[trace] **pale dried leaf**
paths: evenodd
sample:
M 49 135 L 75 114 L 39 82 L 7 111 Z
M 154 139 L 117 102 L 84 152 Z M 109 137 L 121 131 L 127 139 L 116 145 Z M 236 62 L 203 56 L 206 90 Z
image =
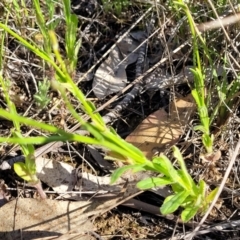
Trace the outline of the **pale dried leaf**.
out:
M 203 163 L 204 163 L 208 162 L 206 163 L 216 164 L 217 161 L 221 158 L 222 154 L 220 150 L 218 150 L 216 151 L 211 153 L 201 154 L 200 157 L 201 158 Z
M 107 184 L 103 187 L 109 187 L 109 191 L 114 194 L 109 198 L 97 199 L 92 198 L 86 201 L 82 200 L 83 198 L 78 197 L 79 202 L 57 201 L 52 200 L 22 199 L 15 200 L 3 206 L 0 213 L 0 219 L 4 219 L 4 221 L 0 221 L 0 236 L 4 240 L 7 236 L 17 240 L 20 235 L 25 239 L 36 239 L 36 237 L 42 238 L 51 236 L 54 237 L 60 234 L 68 232 L 68 236 L 80 231 L 85 231 L 85 227 L 83 230 L 83 224 L 91 215 L 96 217 L 108 211 L 129 199 L 130 199 L 142 192 L 136 188 L 136 182 L 144 178 L 150 176 L 146 173 L 131 174 L 128 172 L 122 177 L 114 187 L 116 188 L 117 192 L 112 192 L 109 185 L 111 179 L 108 177 L 102 181 L 98 178 L 92 175 L 87 174 L 83 174 L 84 182 L 85 185 L 87 180 L 91 188 L 90 182 L 92 182 L 92 189 L 99 190 L 99 183 L 103 185 Z M 86 229 L 92 230 L 91 226 Z M 7 217 L 3 217 L 7 214 Z
M 40 180 L 47 184 L 48 186 L 53 188 L 55 192 L 63 193 L 67 191 L 72 191 L 74 187 L 76 182 L 76 178 L 75 171 L 74 167 L 66 163 L 44 158 L 42 157 L 38 157 L 36 161 L 37 172 L 37 176 L 38 176 Z
M 185 127 L 189 120 L 189 118 L 194 110 L 194 105 L 193 100 L 190 99 L 191 96 L 173 101 L 170 105 L 170 113 L 168 114 L 164 109 L 160 109 L 147 117 L 126 139 L 126 140 L 139 148 L 144 153 L 146 157 L 150 159 L 152 158 L 154 149 L 161 149 L 165 144 L 173 145 L 179 138 L 184 132 Z

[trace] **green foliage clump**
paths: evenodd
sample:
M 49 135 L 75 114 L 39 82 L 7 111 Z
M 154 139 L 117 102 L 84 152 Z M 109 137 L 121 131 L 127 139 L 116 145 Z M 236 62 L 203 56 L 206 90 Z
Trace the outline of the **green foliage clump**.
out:
M 103 6 L 105 11 L 107 12 L 111 12 L 117 14 L 115 15 L 120 15 L 122 11 L 124 11 L 126 9 L 132 4 L 130 0 L 112 0 L 114 1 L 108 0 L 102 0 Z
M 177 160 L 180 169 L 175 168 L 171 162 L 166 156 L 162 155 L 158 157 L 154 157 L 151 161 L 148 160 L 143 163 L 138 163 L 136 162 L 131 165 L 120 168 L 115 171 L 112 175 L 112 182 L 114 182 L 126 171 L 130 169 L 134 172 L 144 171 L 149 170 L 153 172 L 159 173 L 159 177 L 153 177 L 142 180 L 137 183 L 137 187 L 143 190 L 169 185 L 172 189 L 172 194 L 165 199 L 163 204 L 160 208 L 161 213 L 165 215 L 173 213 L 181 207 L 183 209 L 181 215 L 181 219 L 185 222 L 187 222 L 199 213 L 203 215 L 212 201 L 218 190 L 216 187 L 213 191 L 208 191 L 206 183 L 201 179 L 197 185 L 188 172 L 182 156 L 178 148 L 173 146 L 173 152 L 174 156 Z

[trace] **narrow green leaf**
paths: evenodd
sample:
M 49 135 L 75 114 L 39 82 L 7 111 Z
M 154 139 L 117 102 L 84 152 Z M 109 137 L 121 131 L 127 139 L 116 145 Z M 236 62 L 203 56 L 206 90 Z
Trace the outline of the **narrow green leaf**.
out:
M 200 125 L 198 125 L 194 127 L 194 130 L 197 131 L 201 131 L 202 133 L 206 133 L 207 131 L 204 126 Z
M 106 147 L 115 152 L 117 152 L 122 155 L 126 156 L 130 159 L 132 159 L 133 163 L 143 164 L 148 163 L 149 165 L 153 165 L 152 164 L 151 162 L 147 160 L 142 151 L 138 148 L 127 142 L 121 138 L 120 137 L 120 136 L 113 134 L 109 131 L 107 131 L 103 133 L 104 135 L 104 139 L 105 141 L 101 143 Z M 111 149 L 110 147 L 111 145 Z
M 30 175 L 35 175 L 36 173 L 36 166 L 34 154 L 33 153 L 28 155 L 25 157 L 25 165 L 27 170 Z
M 66 131 L 61 130 L 58 128 L 54 126 L 48 124 L 42 123 L 38 121 L 25 117 L 23 117 L 19 115 L 10 113 L 7 111 L 3 109 L 0 109 L 0 116 L 1 116 L 6 119 L 12 120 L 14 119 L 19 122 L 23 124 L 28 125 L 48 131 L 54 133 L 54 132 L 57 133 L 57 132 L 60 133 L 60 132 L 62 133 Z
M 198 200 L 199 196 L 193 196 L 189 195 L 183 202 L 181 205 L 181 207 L 185 208 L 192 207 L 195 203 L 197 198 Z
M 209 204 L 212 202 L 217 193 L 219 189 L 219 187 L 216 188 L 210 192 L 206 198 L 205 199 L 206 203 Z
M 165 186 L 166 185 L 174 183 L 168 178 L 164 177 L 160 178 L 161 177 L 157 178 L 155 178 L 151 177 L 153 178 L 148 178 L 140 181 L 140 182 L 137 183 L 137 187 L 141 189 L 142 190 L 149 189 L 161 186 Z
M 199 192 L 198 190 L 199 195 L 201 195 L 204 199 L 205 193 L 206 195 L 206 190 L 207 186 L 205 182 L 201 179 L 199 182 Z
M 23 138 L 22 134 L 20 132 L 16 131 L 14 131 L 13 134 L 14 137 L 19 138 Z
M 189 191 L 191 195 L 196 196 L 198 193 L 198 188 L 194 181 L 189 174 L 189 178 L 186 179 L 186 176 L 181 169 L 176 171 L 178 172 L 178 173 L 180 177 L 180 179 L 184 182 L 185 188 L 183 188 Z M 187 180 L 188 179 L 190 180 Z
M 202 141 L 204 144 L 204 146 L 208 147 L 208 148 L 213 146 L 213 142 L 211 136 L 207 135 L 209 134 L 204 133 L 202 136 Z
M 101 113 L 95 112 L 94 112 L 96 109 L 95 105 L 90 101 L 88 100 L 86 100 L 86 105 L 87 103 L 89 107 L 92 114 L 91 116 L 92 120 L 93 121 L 97 124 L 101 126 L 101 128 L 105 129 L 104 128 L 105 124 L 101 115 L 99 114 Z
M 73 135 L 60 136 L 56 135 L 46 137 L 42 136 L 36 137 L 27 137 L 23 139 L 18 138 L 14 138 L 0 137 L 0 142 L 4 142 L 22 144 L 44 144 L 55 141 L 64 141 L 62 142 L 69 141 L 76 141 L 81 142 L 87 144 L 91 144 L 100 145 L 99 141 L 96 140 L 92 138 L 78 135 L 77 134 L 73 134 Z
M 122 138 L 121 140 L 121 144 L 124 148 L 126 150 L 130 153 L 129 154 L 128 156 L 132 159 L 134 159 L 135 163 L 142 164 L 147 163 L 148 161 L 141 150 L 133 145 L 127 142 L 125 142 Z
M 177 210 L 187 197 L 190 194 L 186 191 L 182 191 L 182 192 L 175 194 L 177 195 L 172 195 L 168 197 L 165 199 L 163 204 L 160 209 L 161 213 L 164 215 L 172 213 Z
M 111 184 L 112 184 L 118 180 L 123 174 L 124 173 L 128 170 L 132 169 L 137 166 L 138 166 L 138 164 L 136 165 L 130 165 L 124 166 L 115 170 L 112 174 L 111 177 Z
M 181 218 L 183 222 L 187 222 L 194 217 L 197 213 L 199 209 L 199 207 L 189 207 L 187 208 L 186 208 L 182 211 L 181 216 Z
M 26 145 L 24 144 L 20 144 L 20 146 L 24 156 L 28 156 L 30 154 L 34 154 L 34 150 L 35 150 L 33 145 L 31 144 Z M 14 133 L 13 131 L 13 136 L 20 139 L 24 140 L 26 138 L 19 132 L 15 131 Z
M 110 126 L 109 129 L 112 134 L 118 136 L 118 135 L 114 128 Z
M 81 38 L 76 42 L 74 50 L 74 57 L 73 59 L 74 63 L 75 68 L 76 67 L 78 59 L 78 55 L 80 48 L 82 44 L 82 42 Z
M 89 106 L 92 112 L 94 112 L 96 109 L 95 105 L 90 101 L 88 100 L 86 100 L 86 102 Z
M 46 0 L 46 2 L 48 9 L 48 13 L 49 19 L 54 19 L 55 7 L 55 5 L 54 1 L 50 0 Z M 59 21 L 58 22 L 56 18 L 55 20 L 50 22 L 48 25 L 49 30 L 54 30 L 57 25 L 56 23 L 60 22 Z
M 21 145 L 21 148 L 25 156 L 29 156 L 27 155 L 31 156 L 29 155 L 34 155 L 34 150 L 35 152 L 34 146 L 31 144 L 27 144 L 29 145 Z
M 187 189 L 194 191 L 196 195 L 196 193 L 197 191 L 196 186 L 186 167 L 185 163 L 183 159 L 182 155 L 179 150 L 175 145 L 173 148 L 173 154 L 176 159 L 177 159 L 179 166 L 180 164 L 181 172 L 181 177 L 183 180 Z
M 201 105 L 201 101 L 200 101 L 198 93 L 196 89 L 193 89 L 191 92 L 192 95 L 198 107 L 202 106 Z
M 44 50 L 49 54 L 51 53 L 50 40 L 49 42 L 48 30 L 41 7 L 40 6 L 39 0 L 33 0 L 35 10 L 36 20 L 36 21 L 41 32 L 43 36 L 44 40 Z
M 138 164 L 134 165 L 134 167 L 132 169 L 133 174 L 134 173 L 142 171 L 146 171 L 147 169 L 147 168 L 146 164 Z
M 25 180 L 25 181 L 29 182 L 31 181 L 31 177 L 28 172 L 26 167 L 25 163 L 21 162 L 16 162 L 18 163 L 14 163 L 14 170 L 18 176 Z
M 64 15 L 66 19 L 66 20 L 69 24 L 70 20 L 71 10 L 70 1 L 68 0 L 63 0 L 63 4 L 64 8 L 63 7 L 64 11 Z
M 101 133 L 97 127 L 92 124 L 86 122 L 83 126 L 83 128 L 93 135 L 99 142 L 105 141 L 103 140 L 105 139 L 103 134 Z
M 184 189 L 189 190 L 191 190 L 189 186 L 178 172 L 173 166 L 173 165 L 169 159 L 166 156 L 162 155 L 162 156 L 155 158 L 152 160 L 155 168 L 159 170 L 159 172 L 164 174 L 166 176 L 170 178 L 171 178 L 172 181 L 177 183 L 181 185 Z
M 176 193 L 182 192 L 184 189 L 181 187 L 182 186 L 177 183 L 175 183 L 171 185 L 173 192 Z
M 154 166 L 159 172 L 160 173 L 164 174 L 165 176 L 170 177 L 169 169 L 173 166 L 172 165 L 168 158 L 165 156 L 162 155 L 158 157 L 154 157 L 152 160 Z

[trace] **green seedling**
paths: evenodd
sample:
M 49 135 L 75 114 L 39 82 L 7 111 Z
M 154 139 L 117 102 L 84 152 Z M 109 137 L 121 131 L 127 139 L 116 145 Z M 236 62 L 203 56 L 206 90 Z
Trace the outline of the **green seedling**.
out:
M 25 180 L 26 181 L 33 184 L 39 181 L 36 175 L 36 168 L 34 156 L 34 149 L 33 145 L 29 144 L 30 145 L 21 145 L 21 148 L 23 153 L 25 157 L 25 163 L 21 162 L 18 162 L 14 164 L 14 169 L 18 176 L 19 176 Z M 20 133 L 16 132 L 13 132 L 13 136 L 17 138 L 23 138 L 23 137 Z
M 199 48 L 202 47 L 204 51 L 205 55 L 211 64 L 211 59 L 207 48 L 204 40 L 196 29 L 196 25 L 194 21 L 190 11 L 187 5 L 182 0 L 174 1 L 177 6 L 182 8 L 186 15 L 188 19 L 189 24 L 192 36 L 193 50 L 193 59 L 194 67 L 192 71 L 194 75 L 194 88 L 192 91 L 192 95 L 197 105 L 197 108 L 201 124 L 195 127 L 195 130 L 198 130 L 202 132 L 202 141 L 207 153 L 210 154 L 213 152 L 213 144 L 214 138 L 212 134 L 211 136 L 210 129 L 210 119 L 208 111 L 208 107 L 206 102 L 205 85 L 205 77 L 200 57 Z
M 71 6 L 69 0 L 63 0 L 63 7 L 64 17 L 66 24 L 65 40 L 65 44 L 66 56 L 65 63 L 67 66 L 68 72 L 71 76 L 74 72 L 77 64 L 78 57 L 78 53 L 81 46 L 81 37 L 77 41 L 78 36 L 77 31 L 78 33 L 78 21 L 77 16 L 71 13 Z M 33 0 L 34 6 L 37 23 L 42 36 L 43 36 L 43 50 L 50 58 L 52 54 L 52 45 L 51 40 L 49 35 L 49 31 L 53 31 L 58 25 L 60 21 L 59 19 L 54 19 L 55 10 L 55 6 L 57 3 L 51 0 L 47 0 L 46 3 L 48 11 L 48 15 L 46 20 L 45 14 L 43 14 L 39 0 Z
M 38 85 L 38 91 L 34 96 L 34 98 L 38 107 L 41 109 L 44 109 L 42 108 L 46 107 L 50 100 L 48 96 L 48 91 L 50 87 L 50 82 L 49 80 L 45 78 L 41 83 L 39 80 Z
M 225 124 L 229 117 L 232 112 L 234 112 L 234 108 L 236 108 L 236 104 L 238 101 L 239 92 L 240 84 L 240 76 L 236 74 L 230 84 L 227 78 L 227 74 L 225 73 L 221 79 L 221 80 L 216 79 L 215 81 L 217 86 L 217 92 L 219 99 L 219 101 L 216 107 L 215 107 L 213 115 L 211 119 L 211 124 L 216 116 L 217 120 L 216 124 L 218 128 L 222 128 L 220 127 Z M 224 60 L 224 61 L 227 66 L 227 56 Z M 231 65 L 230 62 L 229 65 Z
M 23 143 L 18 145 L 20 146 L 24 156 L 25 156 L 25 163 L 22 162 L 14 163 L 14 170 L 19 177 L 20 177 L 36 188 L 42 198 L 44 199 L 46 198 L 46 194 L 44 192 L 42 188 L 41 183 L 36 174 L 36 167 L 34 155 L 34 148 L 32 144 L 27 144 L 29 145 L 24 144 L 24 139 L 26 139 L 22 136 L 20 127 L 20 123 L 17 119 L 13 118 L 12 120 L 14 127 L 12 131 L 13 138 L 22 139 Z M 17 114 L 16 108 L 14 104 L 10 99 L 9 95 L 8 94 L 10 86 L 10 82 L 8 81 L 4 81 L 2 77 L 2 75 L 0 75 L 0 81 L 4 94 L 5 100 L 7 104 L 10 113 L 14 115 L 18 115 Z
M 199 184 L 196 184 L 188 172 L 181 154 L 177 147 L 173 147 L 174 157 L 178 160 L 179 169 L 174 168 L 173 164 L 170 161 L 166 156 L 162 156 L 153 158 L 152 161 L 148 161 L 143 164 L 134 164 L 130 166 L 125 166 L 116 170 L 112 175 L 112 182 L 114 182 L 126 171 L 130 169 L 134 172 L 145 170 L 150 170 L 159 173 L 161 177 L 155 177 L 144 179 L 137 183 L 137 185 L 141 190 L 145 190 L 158 187 L 162 187 L 168 185 L 172 186 L 172 195 L 168 196 L 164 201 L 160 209 L 161 213 L 165 215 L 172 213 L 181 208 L 183 209 L 181 215 L 181 219 L 186 222 L 193 218 L 197 213 L 203 214 L 207 209 L 214 197 L 217 191 L 217 188 L 212 191 L 208 194 L 206 187 L 206 183 L 202 180 L 199 181 Z
M 67 58 L 66 61 L 68 69 L 68 73 L 71 75 L 73 74 L 75 70 L 77 65 L 78 55 L 79 50 L 81 46 L 81 40 L 80 36 L 78 40 L 77 41 L 78 33 L 77 35 L 78 29 L 78 20 L 76 15 L 72 14 L 71 13 L 71 8 L 70 1 L 68 0 L 63 0 L 64 18 L 65 16 L 66 25 L 65 42 L 65 46 Z
M 63 7 L 64 17 L 66 24 L 65 40 L 65 44 L 66 56 L 65 63 L 68 69 L 68 72 L 71 76 L 74 72 L 77 64 L 78 57 L 78 53 L 81 46 L 81 37 L 77 41 L 78 36 L 77 31 L 78 33 L 78 20 L 77 16 L 71 13 L 71 6 L 69 0 L 63 0 Z M 37 23 L 42 36 L 43 36 L 43 49 L 48 56 L 51 56 L 52 52 L 52 45 L 51 40 L 49 36 L 49 31 L 54 31 L 60 22 L 59 18 L 54 20 L 55 9 L 55 5 L 58 3 L 51 0 L 47 0 L 46 3 L 48 11 L 48 15 L 46 20 L 45 14 L 43 14 L 39 0 L 33 0 L 36 17 Z
M 28 10 L 26 6 L 26 4 L 24 0 L 18 1 L 20 0 L 15 0 L 11 1 L 5 1 L 6 6 L 13 16 L 14 13 L 15 19 L 15 23 L 16 23 L 18 27 L 23 26 L 25 23 L 25 21 L 28 17 Z M 24 15 L 24 19 L 23 17 Z
M 55 8 L 56 2 L 55 2 L 51 0 L 47 0 L 46 3 L 47 7 L 45 8 L 49 11 L 47 11 L 47 17 L 43 12 L 41 8 L 40 1 L 38 0 L 33 0 L 33 4 L 36 18 L 36 22 L 38 26 L 43 39 L 43 49 L 50 57 L 51 55 L 51 43 L 48 35 L 48 31 L 53 30 L 56 28 L 59 23 L 59 19 L 55 19 L 54 21 Z
M 123 11 L 132 4 L 130 0 L 117 0 L 111 1 L 107 0 L 103 0 L 102 3 L 103 3 L 103 7 L 106 12 L 110 12 L 114 13 L 118 16 L 120 15 L 122 11 Z
M 43 190 L 42 187 L 41 183 L 36 174 L 36 166 L 34 154 L 34 146 L 31 144 L 27 145 L 23 144 L 20 144 L 20 146 L 25 157 L 25 162 L 20 162 L 14 163 L 14 170 L 16 174 L 27 182 L 32 186 L 36 188 L 41 198 L 44 199 L 46 198 L 46 195 Z M 13 135 L 17 138 L 21 138 L 24 139 L 24 138 L 20 133 L 16 132 L 15 131 Z
M 210 129 L 214 120 L 216 119 L 216 123 L 218 128 L 219 128 L 225 123 L 229 116 L 232 109 L 236 103 L 236 98 L 238 94 L 238 90 L 240 85 L 239 77 L 235 75 L 235 79 L 229 84 L 226 74 L 223 75 L 220 81 L 218 79 L 216 73 L 213 72 L 214 82 L 217 87 L 217 92 L 219 99 L 219 101 L 214 109 L 212 114 L 210 115 L 209 111 L 211 104 L 209 100 L 211 99 L 206 96 L 211 96 L 211 94 L 206 94 L 206 90 L 205 77 L 202 65 L 202 61 L 199 54 L 200 50 L 203 51 L 205 57 L 204 62 L 208 62 L 208 65 L 214 69 L 213 66 L 212 60 L 210 56 L 210 51 L 207 46 L 205 40 L 202 36 L 198 31 L 195 23 L 193 19 L 191 11 L 189 9 L 190 5 L 185 4 L 182 0 L 174 1 L 176 7 L 178 7 L 179 11 L 183 10 L 186 15 L 188 19 L 189 24 L 192 36 L 193 50 L 193 59 L 194 67 L 192 71 L 194 75 L 194 89 L 192 90 L 192 94 L 194 98 L 197 105 L 198 112 L 200 120 L 200 124 L 193 129 L 198 130 L 202 132 L 202 142 L 205 147 L 207 154 L 213 154 L 214 136 L 211 134 Z M 225 1 L 217 1 L 217 6 L 224 6 Z M 223 61 L 226 63 L 227 56 Z M 192 10 L 194 5 L 192 4 Z
M 208 109 L 205 101 L 206 101 L 205 95 L 204 82 L 204 77 L 201 73 L 201 71 L 197 68 L 194 70 L 192 70 L 195 77 L 195 86 L 196 88 L 192 90 L 192 95 L 194 98 L 197 105 L 197 108 L 201 124 L 197 126 L 194 127 L 194 130 L 198 130 L 202 132 L 202 141 L 208 154 L 213 152 L 213 146 L 214 136 L 210 134 L 210 119 L 208 113 Z

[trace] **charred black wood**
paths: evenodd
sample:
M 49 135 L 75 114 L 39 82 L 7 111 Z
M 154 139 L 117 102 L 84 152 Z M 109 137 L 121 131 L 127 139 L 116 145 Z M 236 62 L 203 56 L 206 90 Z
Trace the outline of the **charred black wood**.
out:
M 144 85 L 144 79 L 143 79 L 135 85 L 129 93 L 127 93 L 123 100 L 110 112 L 104 116 L 103 117 L 105 124 L 107 124 L 115 120 L 118 116 L 121 111 L 127 108 L 127 107 L 139 94 L 143 89 Z M 147 50 L 147 41 L 144 40 L 146 39 L 142 39 L 143 41 L 143 43 L 139 49 L 138 58 L 136 64 L 136 78 L 140 77 L 142 74 L 144 69 L 145 63 L 146 54 Z
M 25 161 L 25 157 L 22 155 L 18 156 L 12 158 L 4 161 L 0 164 L 0 169 L 3 170 L 11 169 L 13 167 L 14 163 L 20 162 L 24 162 Z

